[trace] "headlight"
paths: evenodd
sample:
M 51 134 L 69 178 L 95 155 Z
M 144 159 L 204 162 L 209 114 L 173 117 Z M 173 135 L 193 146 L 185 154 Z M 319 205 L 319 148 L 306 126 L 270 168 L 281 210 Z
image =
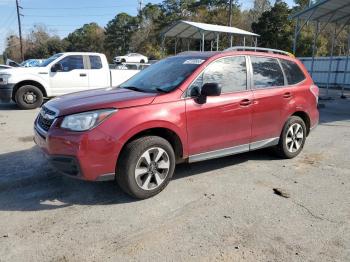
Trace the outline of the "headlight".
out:
M 95 127 L 101 123 L 118 110 L 114 109 L 102 109 L 104 110 L 99 110 L 86 112 L 67 116 L 65 117 L 64 118 L 61 124 L 61 128 L 67 129 L 73 131 L 86 131 L 91 129 Z
M 0 84 L 3 85 L 9 84 L 8 83 L 8 79 L 12 76 L 9 74 L 0 74 Z

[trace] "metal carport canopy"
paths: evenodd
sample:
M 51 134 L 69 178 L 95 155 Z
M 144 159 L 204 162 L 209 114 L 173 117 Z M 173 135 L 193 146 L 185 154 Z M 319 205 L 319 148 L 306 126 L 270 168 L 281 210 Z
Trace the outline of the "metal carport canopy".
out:
M 309 21 L 327 22 L 328 23 L 348 24 L 350 16 L 350 0 L 321 0 L 316 3 L 305 9 L 292 15 L 291 18 L 297 18 Z
M 225 33 L 233 35 L 250 36 L 254 37 L 258 37 L 259 35 L 254 33 L 237 28 L 219 25 L 210 24 L 195 22 L 181 20 L 175 24 L 165 31 L 163 32 L 163 36 L 168 37 L 184 38 L 197 39 L 202 39 L 204 32 L 204 40 L 215 40 L 218 33 Z

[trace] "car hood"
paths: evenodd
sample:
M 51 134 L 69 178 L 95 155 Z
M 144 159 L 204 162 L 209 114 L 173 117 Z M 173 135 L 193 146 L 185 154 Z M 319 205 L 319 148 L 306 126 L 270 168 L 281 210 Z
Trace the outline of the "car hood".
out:
M 1 73 L 12 74 L 36 74 L 40 72 L 47 72 L 47 68 L 43 67 L 13 67 L 9 68 L 1 70 Z
M 58 112 L 58 116 L 62 116 L 77 113 L 94 110 L 100 109 L 111 108 L 116 108 L 118 109 L 146 105 L 151 103 L 158 94 L 152 93 L 146 93 L 134 91 L 126 89 L 118 88 L 106 88 L 102 89 L 96 89 L 87 91 L 79 92 L 61 96 L 53 99 L 44 105 L 49 109 L 51 108 Z

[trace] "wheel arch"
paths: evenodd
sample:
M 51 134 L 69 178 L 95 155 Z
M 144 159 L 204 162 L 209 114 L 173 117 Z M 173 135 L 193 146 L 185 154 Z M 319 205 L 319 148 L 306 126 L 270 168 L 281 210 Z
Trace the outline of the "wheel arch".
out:
M 307 132 L 306 136 L 307 135 L 310 133 L 311 123 L 310 117 L 308 113 L 304 111 L 297 111 L 293 113 L 292 116 L 297 116 L 301 118 L 304 122 L 306 126 Z
M 141 137 L 148 136 L 158 136 L 163 138 L 169 142 L 173 148 L 175 153 L 176 161 L 178 163 L 183 161 L 185 153 L 184 150 L 184 146 L 183 142 L 178 134 L 173 130 L 169 128 L 165 127 L 154 127 L 152 128 L 148 128 L 140 131 L 134 134 L 125 141 L 127 142 L 123 143 L 119 156 L 122 153 L 126 146 L 126 145 L 135 140 Z
M 36 81 L 32 80 L 25 80 L 16 84 L 14 87 L 12 95 L 12 99 L 15 99 L 15 95 L 19 88 L 26 85 L 30 85 L 35 86 L 40 89 L 43 94 L 44 97 L 47 97 L 47 93 L 45 87 L 40 83 Z

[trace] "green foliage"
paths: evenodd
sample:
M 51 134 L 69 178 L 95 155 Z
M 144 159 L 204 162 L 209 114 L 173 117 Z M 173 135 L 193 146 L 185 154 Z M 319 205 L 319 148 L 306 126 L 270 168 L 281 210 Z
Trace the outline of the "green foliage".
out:
M 187 20 L 222 25 L 227 25 L 229 20 L 229 0 L 164 0 L 159 4 L 153 4 L 149 3 L 141 10 L 137 16 L 131 16 L 125 13 L 119 13 L 103 28 L 95 23 L 86 24 L 71 33 L 63 39 L 49 33 L 45 26 L 41 25 L 35 26 L 24 40 L 23 45 L 26 58 L 44 58 L 58 52 L 71 51 L 91 51 L 105 53 L 110 61 L 115 55 L 123 55 L 129 52 L 139 52 L 146 55 L 152 59 L 158 59 L 174 53 L 174 39 L 167 39 L 163 46 L 161 34 L 163 30 L 180 20 Z M 290 14 L 304 8 L 309 4 L 309 0 L 294 0 L 295 6 L 291 8 L 282 0 L 276 0 L 274 6 L 270 7 L 272 0 L 254 0 L 252 9 L 243 10 L 240 4 L 241 0 L 233 0 L 232 18 L 232 26 L 255 32 L 260 35 L 259 46 L 281 49 L 291 51 L 294 34 L 295 22 L 289 19 Z M 303 28 L 298 39 L 297 56 L 310 56 L 313 43 L 314 25 L 310 23 Z M 17 61 L 21 61 L 19 40 L 16 34 L 8 37 L 4 56 Z M 328 55 L 331 43 L 330 39 L 333 29 L 330 25 L 320 35 L 317 42 L 317 55 Z M 177 52 L 186 51 L 189 45 L 190 50 L 199 50 L 199 41 L 189 41 L 182 39 L 177 43 Z M 347 33 L 341 33 L 336 44 L 336 54 L 343 55 L 347 49 Z M 220 37 L 220 49 L 226 48 L 231 40 L 223 33 Z M 242 38 L 236 36 L 233 44 L 242 45 Z M 206 42 L 206 50 L 210 50 L 210 43 Z
M 254 32 L 260 35 L 259 42 L 259 46 L 280 49 L 291 51 L 293 35 L 293 31 L 294 27 L 292 21 L 288 19 L 291 11 L 286 3 L 282 2 L 276 2 L 274 6 L 270 10 L 263 13 L 257 22 L 252 24 L 252 28 Z
M 110 57 L 117 54 L 122 55 L 129 51 L 130 46 L 130 42 L 132 34 L 138 27 L 138 17 L 133 17 L 125 13 L 121 13 L 116 16 L 112 20 L 108 22 L 107 26 L 105 28 L 105 36 L 104 47 L 107 53 Z
M 67 48 L 68 51 L 93 52 L 104 52 L 104 48 L 103 44 L 105 36 L 104 29 L 95 23 L 89 23 L 91 24 L 86 24 L 82 27 L 69 34 L 65 39 L 68 45 Z

